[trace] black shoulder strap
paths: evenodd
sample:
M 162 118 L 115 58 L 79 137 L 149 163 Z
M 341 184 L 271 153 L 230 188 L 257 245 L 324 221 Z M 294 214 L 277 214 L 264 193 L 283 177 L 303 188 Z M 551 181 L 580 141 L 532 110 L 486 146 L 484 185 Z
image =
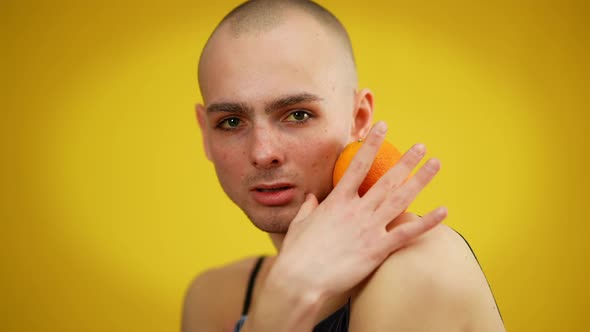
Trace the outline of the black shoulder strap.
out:
M 242 315 L 246 315 L 248 312 L 251 300 L 253 290 L 256 278 L 261 266 L 263 261 L 264 261 L 265 256 L 262 256 L 258 258 L 258 259 L 250 275 L 247 289 L 246 296 L 244 302 L 242 311 Z

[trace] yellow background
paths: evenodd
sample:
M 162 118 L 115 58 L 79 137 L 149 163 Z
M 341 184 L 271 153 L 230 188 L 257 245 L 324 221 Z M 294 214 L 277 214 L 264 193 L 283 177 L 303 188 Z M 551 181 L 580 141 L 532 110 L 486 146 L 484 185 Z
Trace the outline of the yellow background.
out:
M 196 63 L 203 44 L 216 23 L 238 1 L 135 2 L 11 1 L 2 3 L 2 69 L 0 246 L 2 261 L 0 297 L 1 331 L 178 331 L 183 292 L 193 276 L 204 269 L 250 255 L 273 252 L 269 238 L 257 231 L 223 194 L 203 153 L 192 105 L 200 100 L 196 80 Z M 320 1 L 335 13 L 349 29 L 356 53 L 362 86 L 370 87 L 376 93 L 376 117 L 389 123 L 388 139 L 404 150 L 421 141 L 444 165 L 438 177 L 411 208 L 420 213 L 443 204 L 449 208 L 448 223 L 468 238 L 479 257 L 510 331 L 582 331 L 590 325 L 588 273 L 588 118 L 588 12 L 584 1 L 514 2 L 480 4 L 476 2 L 343 1 Z

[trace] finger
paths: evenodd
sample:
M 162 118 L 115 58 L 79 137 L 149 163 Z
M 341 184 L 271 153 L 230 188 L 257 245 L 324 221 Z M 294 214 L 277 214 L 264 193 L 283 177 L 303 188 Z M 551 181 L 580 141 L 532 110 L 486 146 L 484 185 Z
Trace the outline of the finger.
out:
M 387 224 L 386 229 L 388 231 L 404 223 L 420 220 L 422 217 L 414 213 L 408 212 L 402 212 L 399 216 Z
M 382 203 L 375 212 L 375 217 L 384 223 L 387 223 L 404 211 L 405 211 L 414 200 L 420 191 L 430 182 L 440 169 L 440 161 L 435 158 L 431 158 L 419 169 L 413 177 L 400 187 L 390 192 Z
M 338 185 L 333 190 L 339 193 L 342 193 L 347 196 L 351 196 L 358 195 L 358 189 L 365 178 L 383 141 L 387 130 L 387 125 L 383 122 L 379 122 L 374 125 L 366 139 L 350 163 Z
M 308 217 L 315 209 L 318 205 L 318 203 L 317 199 L 313 193 L 309 193 L 308 195 L 307 193 L 305 200 L 301 206 L 297 214 L 291 223 L 291 225 L 295 225 L 299 223 Z
M 364 199 L 369 208 L 376 209 L 383 201 L 391 191 L 403 184 L 410 175 L 412 170 L 417 166 L 424 156 L 426 152 L 426 147 L 422 144 L 415 144 L 400 158 L 399 162 L 382 176 L 369 191 L 365 194 Z
M 426 232 L 439 224 L 447 217 L 448 213 L 447 208 L 441 207 L 434 210 L 424 216 L 420 220 L 403 223 L 394 228 L 390 231 L 386 232 L 387 240 L 382 243 L 387 247 L 384 250 L 391 253 L 407 244 L 411 241 L 417 238 Z

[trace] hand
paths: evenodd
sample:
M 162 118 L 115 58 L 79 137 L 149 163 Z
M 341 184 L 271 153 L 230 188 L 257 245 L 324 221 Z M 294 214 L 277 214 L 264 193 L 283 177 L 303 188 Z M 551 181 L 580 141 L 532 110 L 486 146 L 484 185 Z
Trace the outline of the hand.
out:
M 432 179 L 441 167 L 437 159 L 429 159 L 410 180 L 404 181 L 425 155 L 425 147 L 420 144 L 415 145 L 403 155 L 399 162 L 390 170 L 361 198 L 357 192 L 385 136 L 386 128 L 385 123 L 377 123 L 372 129 L 362 147 L 354 158 L 342 179 L 326 199 L 319 206 L 316 197 L 312 194 L 308 194 L 298 213 L 292 222 L 285 238 L 279 255 L 269 277 L 273 275 L 294 287 L 313 293 L 319 298 L 326 298 L 346 292 L 358 284 L 371 273 L 393 252 L 438 224 L 447 216 L 446 208 L 435 209 L 421 218 L 406 213 L 402 214 L 419 193 Z M 396 224 L 396 227 L 388 227 L 389 223 Z

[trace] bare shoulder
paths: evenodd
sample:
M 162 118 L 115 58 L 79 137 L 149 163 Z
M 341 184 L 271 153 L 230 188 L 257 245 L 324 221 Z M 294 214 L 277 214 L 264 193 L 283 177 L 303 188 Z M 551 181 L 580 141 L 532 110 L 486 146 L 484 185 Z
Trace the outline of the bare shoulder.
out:
M 445 225 L 441 224 L 400 250 L 391 255 L 375 272 L 358 291 L 353 298 L 351 316 L 351 331 L 379 330 L 426 331 L 505 331 L 492 294 L 481 268 L 464 239 L 456 232 Z
M 224 266 L 207 270 L 196 276 L 192 281 L 186 291 L 184 299 L 182 315 L 182 332 L 198 331 L 209 332 L 222 332 L 231 331 L 239 317 L 247 281 L 256 257 L 249 257 Z

